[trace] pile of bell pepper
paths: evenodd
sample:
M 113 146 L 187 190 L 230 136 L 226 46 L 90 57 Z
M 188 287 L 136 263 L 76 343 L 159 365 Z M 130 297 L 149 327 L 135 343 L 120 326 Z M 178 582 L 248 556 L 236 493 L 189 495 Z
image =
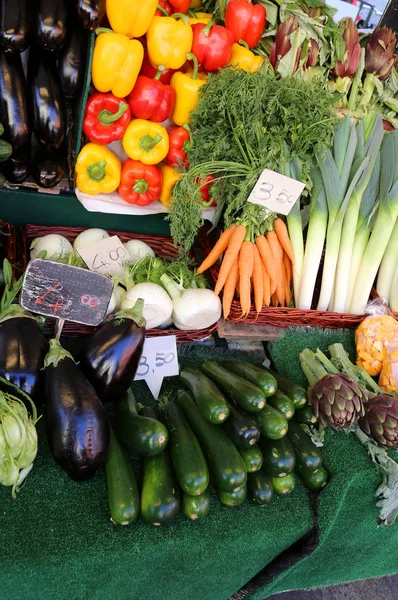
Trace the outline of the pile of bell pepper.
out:
M 187 153 L 193 141 L 189 127 L 190 114 L 197 107 L 200 88 L 207 82 L 207 73 L 214 73 L 228 65 L 248 71 L 257 71 L 264 60 L 251 51 L 258 43 L 265 28 L 266 12 L 262 5 L 253 5 L 250 0 L 230 0 L 227 7 L 224 26 L 213 23 L 212 15 L 194 8 L 198 0 L 132 0 L 128 3 L 122 3 L 118 0 L 106 0 L 106 13 L 111 29 L 97 28 L 92 67 L 92 82 L 97 91 L 88 98 L 83 128 L 84 134 L 89 141 L 80 152 L 76 166 L 76 183 L 80 191 L 89 194 L 111 193 L 116 191 L 128 203 L 144 206 L 159 200 L 167 207 L 171 202 L 173 189 L 182 166 L 189 167 Z M 199 182 L 203 207 L 214 205 L 211 195 L 212 176 Z M 122 163 L 108 145 L 119 139 L 128 158 Z

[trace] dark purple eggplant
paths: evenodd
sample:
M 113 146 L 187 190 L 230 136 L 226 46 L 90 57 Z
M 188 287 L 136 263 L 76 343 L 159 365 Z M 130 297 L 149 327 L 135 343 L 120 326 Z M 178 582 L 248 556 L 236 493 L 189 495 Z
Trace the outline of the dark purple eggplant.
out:
M 63 349 L 59 341 L 52 339 L 50 343 L 50 349 L 45 359 L 45 398 L 47 435 L 51 452 L 59 465 L 73 480 L 80 481 L 91 479 L 104 461 L 109 444 L 110 436 L 109 424 L 105 410 L 95 390 L 85 377 L 71 355 Z
M 36 153 L 32 161 L 31 172 L 33 179 L 38 186 L 44 188 L 51 188 L 56 186 L 61 181 L 64 176 L 65 170 L 65 155 L 62 150 L 56 153 L 48 153 L 44 148 L 40 148 Z
M 64 98 L 62 92 L 57 71 L 55 54 L 44 51 L 36 45 L 30 48 L 28 67 L 28 86 L 30 101 L 33 130 L 38 142 L 50 152 L 55 152 L 61 147 L 65 137 L 66 122 Z
M 34 11 L 35 0 L 0 0 L 0 45 L 9 52 L 16 52 L 20 53 L 26 50 L 29 46 L 32 40 L 33 35 Z
M 8 182 L 16 184 L 20 184 L 24 182 L 28 177 L 30 173 L 30 158 L 28 150 L 25 149 L 20 152 L 12 155 L 9 159 L 0 165 L 1 170 Z
M 70 32 L 66 43 L 59 55 L 58 65 L 62 90 L 65 96 L 71 98 L 78 98 L 82 89 L 85 76 L 87 54 L 88 42 L 88 33 L 76 25 Z
M 83 27 L 88 30 L 95 30 L 100 24 L 105 14 L 105 0 L 75 0 L 76 5 L 76 9 L 78 17 Z
M 117 400 L 126 392 L 134 378 L 139 365 L 145 339 L 145 320 L 142 316 L 143 300 L 138 300 L 133 309 L 119 312 L 114 315 L 98 329 L 88 342 L 83 351 L 80 362 L 81 369 L 98 393 L 103 401 Z
M 38 4 L 36 14 L 36 38 L 40 45 L 47 50 L 58 50 L 65 44 L 67 33 L 68 9 L 68 0 L 37 0 Z
M 29 144 L 31 136 L 31 128 L 29 118 L 27 98 L 27 88 L 20 54 L 14 54 L 0 50 L 0 121 L 4 127 L 4 139 L 11 144 L 14 152 L 19 150 Z

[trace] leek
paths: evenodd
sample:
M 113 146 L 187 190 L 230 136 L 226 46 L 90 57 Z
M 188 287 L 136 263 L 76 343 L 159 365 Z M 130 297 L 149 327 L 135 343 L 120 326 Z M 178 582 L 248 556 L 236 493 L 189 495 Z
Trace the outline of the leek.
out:
M 302 274 L 302 269 L 304 253 L 303 227 L 300 208 L 300 200 L 298 199 L 287 216 L 287 222 L 290 240 L 292 245 L 294 254 L 293 275 L 294 296 L 296 306 L 299 298 L 300 284 Z M 301 163 L 297 158 L 290 164 L 290 173 L 289 175 L 297 180 L 301 181 L 302 173 Z
M 391 285 L 390 296 L 390 307 L 393 311 L 397 312 L 398 310 L 398 262 L 392 279 Z
M 398 219 L 397 219 L 381 263 L 378 275 L 376 288 L 380 297 L 385 299 L 388 304 L 390 303 L 390 294 L 392 287 L 392 282 L 398 261 Z

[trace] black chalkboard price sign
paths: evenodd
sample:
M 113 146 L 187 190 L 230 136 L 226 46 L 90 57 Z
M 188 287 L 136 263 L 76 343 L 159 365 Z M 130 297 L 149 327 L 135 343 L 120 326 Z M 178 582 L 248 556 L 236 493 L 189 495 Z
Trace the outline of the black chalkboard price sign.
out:
M 114 286 L 113 281 L 106 276 L 77 267 L 41 259 L 35 259 L 28 264 L 21 293 L 20 304 L 26 309 L 32 312 L 47 316 L 93 326 L 99 325 L 103 320 L 106 314 Z

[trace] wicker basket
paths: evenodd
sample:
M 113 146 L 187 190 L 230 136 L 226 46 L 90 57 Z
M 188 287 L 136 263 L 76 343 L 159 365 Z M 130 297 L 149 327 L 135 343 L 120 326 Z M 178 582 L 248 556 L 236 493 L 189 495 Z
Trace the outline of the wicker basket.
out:
M 367 315 L 362 315 L 344 314 L 324 311 L 319 311 L 314 308 L 310 310 L 301 310 L 296 308 L 280 307 L 263 307 L 259 314 L 256 313 L 254 304 L 252 304 L 249 314 L 244 318 L 241 317 L 241 309 L 239 301 L 233 300 L 230 313 L 228 320 L 232 322 L 252 323 L 277 327 L 303 326 L 335 329 L 342 328 L 356 328 Z M 204 258 L 208 255 L 212 247 L 212 242 L 216 237 L 216 233 L 208 235 L 209 227 L 204 226 L 199 233 L 199 237 Z M 218 278 L 219 268 L 217 262 L 209 271 L 211 281 L 214 286 Z M 377 290 L 372 289 L 371 295 L 371 299 L 378 298 Z M 317 296 L 318 288 L 315 292 L 313 307 L 317 305 Z M 393 313 L 396 319 L 398 319 L 398 313 Z
M 72 243 L 77 235 L 82 232 L 86 228 L 74 227 L 64 227 L 60 226 L 56 227 L 27 225 L 21 229 L 21 261 L 25 269 L 29 259 L 29 251 L 31 242 L 34 238 L 47 235 L 51 233 L 63 235 Z M 159 258 L 171 259 L 177 255 L 178 249 L 174 246 L 172 238 L 167 237 L 108 230 L 109 235 L 117 235 L 122 242 L 126 242 L 133 239 L 138 239 L 148 244 Z M 177 339 L 177 343 L 189 343 L 195 341 L 202 341 L 210 337 L 217 330 L 217 323 L 207 329 L 182 331 L 177 329 L 170 329 L 166 330 L 158 329 L 152 329 L 147 331 L 147 337 L 171 335 L 175 335 Z M 66 322 L 63 329 L 63 335 L 70 336 L 91 335 L 95 330 L 95 328 L 71 322 Z M 53 332 L 55 323 L 51 319 L 46 321 L 46 326 Z

